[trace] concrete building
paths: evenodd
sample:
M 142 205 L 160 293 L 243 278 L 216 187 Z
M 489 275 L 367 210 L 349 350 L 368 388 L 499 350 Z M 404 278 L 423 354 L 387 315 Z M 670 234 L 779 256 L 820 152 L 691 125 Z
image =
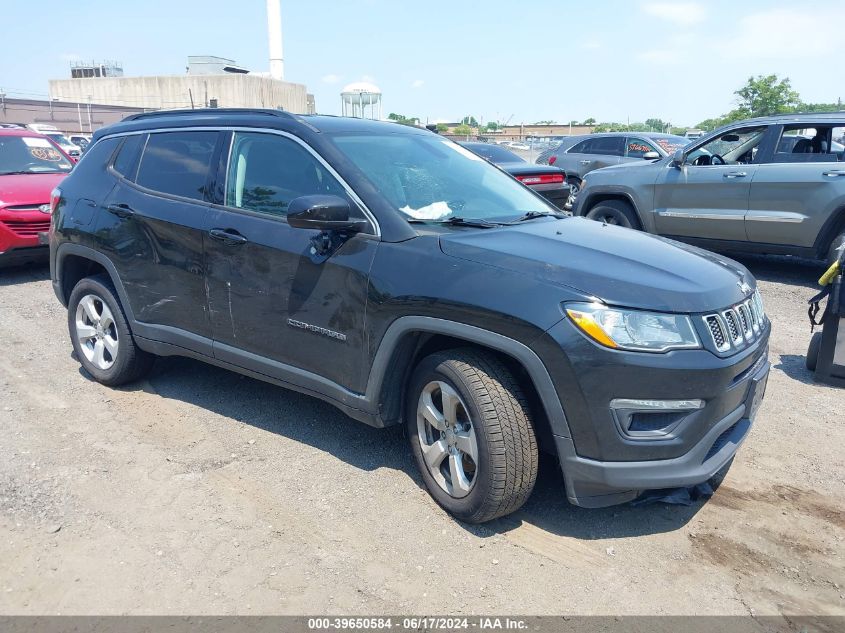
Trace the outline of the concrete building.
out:
M 308 113 L 308 95 L 305 85 L 282 81 L 250 73 L 225 73 L 176 76 L 106 77 L 49 80 L 49 97 L 62 101 L 89 102 L 146 109 L 169 109 L 213 106 L 216 99 L 216 107 L 251 107 L 280 108 L 295 113 Z
M 84 102 L 62 102 L 27 99 L 10 99 L 0 94 L 0 123 L 27 125 L 35 123 L 52 125 L 61 131 L 67 133 L 90 133 L 106 125 L 118 122 L 128 115 L 143 112 L 143 109 Z

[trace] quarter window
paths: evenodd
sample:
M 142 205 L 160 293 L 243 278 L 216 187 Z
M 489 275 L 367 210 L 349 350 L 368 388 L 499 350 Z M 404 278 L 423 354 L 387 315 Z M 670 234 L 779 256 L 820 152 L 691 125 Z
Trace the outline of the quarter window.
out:
M 349 199 L 342 186 L 311 153 L 294 141 L 277 135 L 257 133 L 234 133 L 227 177 L 226 206 L 278 216 L 286 216 L 289 204 L 295 198 L 307 195 L 323 194 L 340 196 Z
M 789 162 L 834 162 L 843 160 L 843 128 L 830 125 L 814 124 L 814 128 L 801 125 L 784 126 L 773 160 L 780 163 Z
M 137 158 L 142 139 L 144 135 L 138 134 L 125 137 L 112 166 L 115 171 L 121 175 L 131 180 L 134 175 L 134 168 L 137 164 Z
M 150 135 L 143 152 L 136 181 L 138 185 L 160 192 L 198 200 L 205 200 L 209 170 L 218 133 L 213 131 L 190 131 L 157 133 Z
M 588 150 L 590 145 L 592 141 L 588 139 L 580 142 L 575 145 L 570 149 L 568 153 L 572 153 L 579 154 L 589 153 Z

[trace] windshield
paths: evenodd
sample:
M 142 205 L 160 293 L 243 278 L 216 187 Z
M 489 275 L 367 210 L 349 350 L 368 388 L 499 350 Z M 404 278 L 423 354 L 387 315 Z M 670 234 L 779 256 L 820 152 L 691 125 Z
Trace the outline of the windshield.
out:
M 339 150 L 358 167 L 389 202 L 409 219 L 440 221 L 453 217 L 480 219 L 511 218 L 528 213 L 554 213 L 555 209 L 514 179 L 464 147 L 435 135 L 401 134 L 335 134 L 331 138 Z
M 47 133 L 46 135 L 48 136 L 61 146 L 69 146 L 74 144 L 66 137 L 60 133 Z
M 69 172 L 72 166 L 71 162 L 48 140 L 42 137 L 10 136 L 0 136 L 0 175 L 6 175 L 12 173 L 58 173 Z

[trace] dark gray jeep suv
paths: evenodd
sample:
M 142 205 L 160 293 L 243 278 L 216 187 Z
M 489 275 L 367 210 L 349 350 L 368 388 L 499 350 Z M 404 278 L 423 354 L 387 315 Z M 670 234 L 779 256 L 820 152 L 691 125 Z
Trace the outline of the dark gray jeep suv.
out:
M 802 255 L 833 260 L 835 251 L 845 242 L 845 112 L 826 114 L 787 115 L 741 121 L 722 128 L 660 160 L 616 166 L 590 172 L 573 207 L 576 215 L 668 236 L 702 246 L 731 251 Z
M 59 300 L 67 306 L 71 345 L 86 372 L 105 385 L 118 385 L 142 377 L 157 356 L 188 356 L 327 400 L 357 420 L 379 427 L 404 423 L 424 484 L 438 503 L 464 521 L 484 521 L 519 509 L 534 487 L 540 449 L 559 457 L 570 501 L 583 506 L 602 506 L 634 499 L 645 489 L 692 485 L 724 470 L 747 435 L 764 393 L 768 373 L 767 346 L 770 328 L 752 277 L 741 265 L 724 258 L 647 235 L 578 218 L 559 219 L 549 202 L 467 149 L 428 131 L 395 124 L 320 116 L 296 116 L 275 110 L 221 110 L 145 113 L 98 131 L 79 164 L 54 193 L 50 241 L 52 282 Z

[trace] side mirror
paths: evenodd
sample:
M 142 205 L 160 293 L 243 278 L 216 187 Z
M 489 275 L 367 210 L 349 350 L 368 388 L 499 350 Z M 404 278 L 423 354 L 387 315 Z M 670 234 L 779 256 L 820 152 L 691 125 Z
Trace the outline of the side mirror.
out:
M 287 218 L 288 223 L 291 227 L 324 231 L 359 232 L 365 229 L 368 225 L 367 221 L 357 220 L 350 220 L 350 206 L 347 200 L 337 196 L 329 195 L 309 195 L 296 198 L 289 203 Z
M 660 154 L 658 152 L 654 151 L 651 151 L 644 153 L 645 154 L 641 157 L 645 160 L 657 160 L 661 158 Z
M 679 149 L 674 152 L 671 162 L 671 165 L 675 167 L 680 167 L 684 165 L 686 158 L 685 153 L 683 149 Z

